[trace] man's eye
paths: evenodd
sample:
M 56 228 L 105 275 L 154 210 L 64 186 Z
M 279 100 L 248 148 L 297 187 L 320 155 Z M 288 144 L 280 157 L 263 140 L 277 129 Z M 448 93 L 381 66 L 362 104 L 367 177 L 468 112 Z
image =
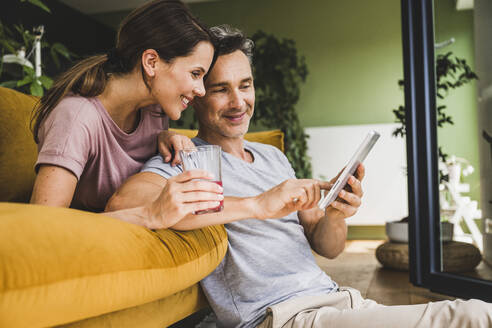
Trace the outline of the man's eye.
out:
M 216 89 L 211 92 L 218 93 L 224 92 L 227 90 L 224 88 L 219 88 L 221 89 Z
M 248 89 L 250 86 L 250 84 L 245 84 L 247 85 L 243 85 L 242 84 L 241 89 Z

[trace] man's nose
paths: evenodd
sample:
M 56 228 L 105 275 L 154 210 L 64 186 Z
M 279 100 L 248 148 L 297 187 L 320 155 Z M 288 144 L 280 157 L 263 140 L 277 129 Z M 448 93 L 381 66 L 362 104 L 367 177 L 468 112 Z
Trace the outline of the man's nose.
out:
M 230 102 L 230 106 L 233 108 L 243 108 L 243 107 L 245 103 L 244 99 L 241 94 L 237 91 L 233 91 L 231 94 Z

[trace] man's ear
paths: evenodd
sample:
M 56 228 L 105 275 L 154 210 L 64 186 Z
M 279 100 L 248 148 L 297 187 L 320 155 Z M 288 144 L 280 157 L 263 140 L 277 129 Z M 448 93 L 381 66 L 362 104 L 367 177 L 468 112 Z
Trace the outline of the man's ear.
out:
M 142 70 L 143 68 L 145 74 L 149 77 L 154 77 L 156 73 L 156 66 L 157 66 L 160 59 L 160 58 L 157 52 L 153 49 L 146 49 L 142 54 L 141 61 L 142 59 Z

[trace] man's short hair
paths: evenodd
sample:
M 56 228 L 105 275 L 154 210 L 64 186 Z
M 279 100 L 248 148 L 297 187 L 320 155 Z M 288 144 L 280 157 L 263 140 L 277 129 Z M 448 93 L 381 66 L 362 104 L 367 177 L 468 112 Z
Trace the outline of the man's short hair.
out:
M 245 37 L 243 33 L 238 29 L 232 27 L 228 25 L 224 24 L 224 25 L 215 26 L 210 28 L 210 31 L 214 38 L 215 50 L 215 57 L 232 53 L 238 50 L 242 51 L 246 56 L 251 64 L 252 60 L 254 43 L 253 41 Z

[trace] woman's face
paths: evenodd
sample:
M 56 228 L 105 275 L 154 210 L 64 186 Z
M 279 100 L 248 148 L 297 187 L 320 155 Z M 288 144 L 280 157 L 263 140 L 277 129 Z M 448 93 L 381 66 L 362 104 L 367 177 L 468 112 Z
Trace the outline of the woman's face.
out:
M 159 60 L 155 68 L 155 75 L 150 81 L 151 93 L 155 101 L 160 104 L 167 116 L 172 120 L 177 120 L 181 117 L 181 112 L 186 109 L 195 96 L 203 97 L 205 94 L 203 79 L 209 68 L 213 59 L 214 49 L 210 42 L 202 41 L 196 45 L 193 51 L 190 55 L 183 57 L 177 57 L 169 63 Z

